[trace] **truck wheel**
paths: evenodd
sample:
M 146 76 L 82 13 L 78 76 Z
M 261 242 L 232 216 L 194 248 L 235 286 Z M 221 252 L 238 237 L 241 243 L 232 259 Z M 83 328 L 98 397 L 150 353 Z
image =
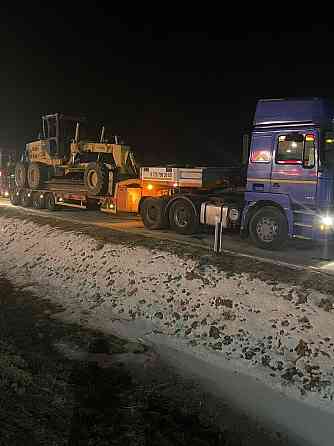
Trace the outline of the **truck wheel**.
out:
M 250 237 L 255 244 L 261 248 L 266 249 L 278 249 L 288 240 L 288 225 L 286 217 L 279 209 L 272 206 L 265 206 L 257 211 L 252 217 L 249 224 Z
M 26 164 L 22 162 L 17 162 L 15 168 L 15 182 L 16 186 L 20 189 L 26 187 L 27 179 L 27 168 Z
M 42 186 L 43 182 L 46 180 L 47 174 L 47 166 L 44 166 L 38 163 L 30 163 L 28 167 L 27 173 L 27 177 L 28 185 L 31 189 L 35 190 Z
M 58 208 L 57 207 L 53 193 L 47 193 L 45 197 L 45 204 L 46 208 L 50 211 L 54 211 Z
M 198 230 L 199 224 L 199 220 L 198 215 L 191 203 L 184 199 L 178 199 L 172 203 L 169 212 L 169 220 L 171 228 L 177 233 L 190 235 L 196 233 Z
M 146 227 L 150 229 L 162 229 L 168 227 L 168 221 L 165 209 L 168 200 L 161 198 L 146 198 L 143 203 L 141 207 L 141 211 L 140 211 L 143 222 Z
M 87 167 L 84 174 L 84 183 L 88 193 L 90 196 L 102 195 L 108 192 L 108 171 L 107 167 L 103 164 L 96 162 L 90 162 Z

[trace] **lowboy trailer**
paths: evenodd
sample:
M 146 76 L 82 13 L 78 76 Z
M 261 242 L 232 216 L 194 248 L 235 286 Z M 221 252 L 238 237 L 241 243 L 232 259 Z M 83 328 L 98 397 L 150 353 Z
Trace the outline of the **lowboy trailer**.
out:
M 10 193 L 12 203 L 16 205 L 43 207 L 53 210 L 60 206 L 95 207 L 109 213 L 126 212 L 140 213 L 145 226 L 151 230 L 168 228 L 182 234 L 193 234 L 201 230 L 202 224 L 211 226 L 221 223 L 224 228 L 238 228 L 241 237 L 249 237 L 259 248 L 278 249 L 290 238 L 297 238 L 320 241 L 331 239 L 334 232 L 334 109 L 328 101 L 318 98 L 260 100 L 257 105 L 251 134 L 244 137 L 243 152 L 243 162 L 237 167 L 141 167 L 139 177 L 123 179 L 117 175 L 114 164 L 109 167 L 107 193 L 94 195 L 81 180 L 65 181 L 61 178 L 45 182 L 43 188 L 35 189 L 13 187 Z

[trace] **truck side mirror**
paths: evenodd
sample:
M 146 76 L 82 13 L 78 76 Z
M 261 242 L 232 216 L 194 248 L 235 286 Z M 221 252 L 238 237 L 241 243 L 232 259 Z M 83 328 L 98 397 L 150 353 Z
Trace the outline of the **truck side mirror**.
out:
M 250 138 L 249 134 L 245 134 L 243 135 L 242 152 L 242 157 L 241 161 L 242 165 L 247 165 L 248 163 L 249 156 Z
M 329 167 L 333 167 L 334 165 L 334 132 L 326 132 L 324 139 L 322 154 L 323 163 Z

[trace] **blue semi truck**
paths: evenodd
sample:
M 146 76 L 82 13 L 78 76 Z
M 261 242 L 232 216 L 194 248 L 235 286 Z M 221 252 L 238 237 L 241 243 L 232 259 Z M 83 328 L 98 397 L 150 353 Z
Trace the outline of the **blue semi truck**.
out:
M 163 197 L 146 197 L 140 204 L 140 212 L 146 228 L 155 229 L 169 227 L 178 233 L 191 234 L 198 232 L 201 225 L 215 225 L 218 221 L 225 228 L 239 228 L 242 237 L 249 237 L 259 247 L 269 249 L 278 249 L 290 238 L 299 238 L 319 241 L 331 238 L 334 227 L 334 109 L 328 100 L 317 98 L 310 98 L 295 99 L 258 100 L 251 134 L 244 137 L 243 152 L 243 163 L 238 169 L 225 167 L 219 186 L 208 189 L 175 188 Z

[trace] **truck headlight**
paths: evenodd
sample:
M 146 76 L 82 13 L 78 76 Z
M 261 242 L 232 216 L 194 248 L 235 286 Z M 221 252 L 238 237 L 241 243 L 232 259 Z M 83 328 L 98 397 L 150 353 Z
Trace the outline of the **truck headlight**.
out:
M 332 216 L 326 215 L 324 215 L 320 217 L 320 219 L 321 225 L 328 226 L 333 226 L 334 224 L 334 218 Z

